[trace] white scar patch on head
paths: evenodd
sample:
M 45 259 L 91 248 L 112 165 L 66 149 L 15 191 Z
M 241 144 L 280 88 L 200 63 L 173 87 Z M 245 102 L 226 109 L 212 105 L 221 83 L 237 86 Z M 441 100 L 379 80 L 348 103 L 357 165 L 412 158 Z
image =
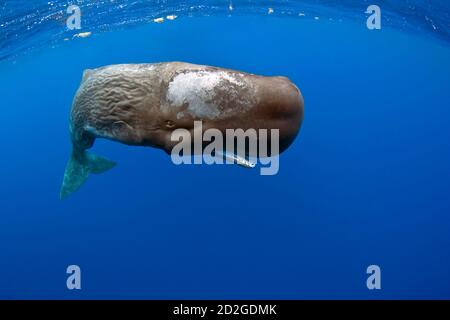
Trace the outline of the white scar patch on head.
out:
M 186 112 L 194 116 L 213 119 L 219 116 L 221 112 L 218 107 L 213 101 L 215 97 L 215 90 L 223 85 L 229 84 L 240 87 L 244 86 L 245 82 L 238 77 L 227 72 L 221 71 L 197 70 L 193 70 L 187 72 L 178 74 L 170 83 L 167 93 L 167 99 L 174 107 L 181 107 L 186 104 L 188 105 Z M 179 113 L 179 117 L 184 115 Z

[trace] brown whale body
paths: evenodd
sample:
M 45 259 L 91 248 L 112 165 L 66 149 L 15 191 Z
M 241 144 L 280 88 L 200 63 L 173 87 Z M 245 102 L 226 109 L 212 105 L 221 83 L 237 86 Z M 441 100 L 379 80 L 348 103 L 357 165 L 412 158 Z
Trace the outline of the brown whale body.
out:
M 212 128 L 218 129 L 225 134 L 225 129 L 279 129 L 279 152 L 286 150 L 296 137 L 303 119 L 303 98 L 297 87 L 286 77 L 266 77 L 225 69 L 179 62 L 152 64 L 129 64 L 108 66 L 84 72 L 83 79 L 74 99 L 71 112 L 70 127 L 73 151 L 66 170 L 60 196 L 65 197 L 80 187 L 90 173 L 101 173 L 113 167 L 116 163 L 85 151 L 93 145 L 96 138 L 104 138 L 117 141 L 129 145 L 157 147 L 169 153 L 178 142 L 171 140 L 171 134 L 176 129 L 181 128 L 194 131 L 194 121 L 202 120 L 202 131 Z

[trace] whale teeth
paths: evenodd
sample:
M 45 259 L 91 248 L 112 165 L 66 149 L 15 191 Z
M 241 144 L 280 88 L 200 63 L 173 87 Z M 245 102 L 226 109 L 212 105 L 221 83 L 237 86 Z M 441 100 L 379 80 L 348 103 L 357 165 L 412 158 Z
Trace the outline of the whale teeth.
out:
M 75 38 L 86 38 L 92 35 L 92 32 L 82 32 L 77 34 L 76 34 L 72 37 Z
M 216 153 L 219 157 L 223 157 L 223 156 L 228 160 L 234 162 L 239 165 L 248 168 L 254 168 L 256 164 L 255 163 L 237 155 L 224 152 L 217 151 Z

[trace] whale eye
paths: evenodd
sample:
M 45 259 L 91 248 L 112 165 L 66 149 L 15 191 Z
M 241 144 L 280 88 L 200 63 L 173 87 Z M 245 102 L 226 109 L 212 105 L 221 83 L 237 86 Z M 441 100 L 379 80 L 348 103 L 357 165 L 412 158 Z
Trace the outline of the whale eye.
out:
M 167 128 L 173 128 L 175 125 L 175 123 L 171 120 L 166 120 L 165 123 Z

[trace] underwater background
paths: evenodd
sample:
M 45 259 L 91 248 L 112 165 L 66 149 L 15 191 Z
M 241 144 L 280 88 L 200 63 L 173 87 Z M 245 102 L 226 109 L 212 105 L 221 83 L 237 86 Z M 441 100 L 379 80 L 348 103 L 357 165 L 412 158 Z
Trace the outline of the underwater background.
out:
M 0 180 L 0 298 L 5 299 L 368 299 L 450 299 L 450 2 L 446 1 L 166 1 L 0 1 Z M 280 158 L 280 172 L 274 176 L 261 176 L 258 169 L 247 170 L 237 166 L 176 165 L 159 149 L 133 147 L 98 139 L 92 151 L 117 162 L 119 166 L 104 174 L 91 177 L 83 187 L 64 201 L 59 201 L 59 189 L 71 149 L 68 120 L 72 99 L 79 85 L 83 70 L 118 63 L 144 63 L 166 61 L 183 61 L 229 68 L 264 75 L 287 75 L 301 90 L 305 100 L 305 116 L 301 132 L 291 147 Z M 382 30 L 368 30 L 366 8 L 373 3 L 382 8 Z M 66 289 L 66 267 L 73 264 L 81 266 L 81 290 Z M 82 30 L 69 30 L 66 26 L 68 4 L 80 5 Z M 366 268 L 373 263 L 381 268 L 381 290 L 368 290 Z M 178 18 L 155 24 L 154 19 L 174 14 Z M 88 31 L 90 36 L 75 36 Z

